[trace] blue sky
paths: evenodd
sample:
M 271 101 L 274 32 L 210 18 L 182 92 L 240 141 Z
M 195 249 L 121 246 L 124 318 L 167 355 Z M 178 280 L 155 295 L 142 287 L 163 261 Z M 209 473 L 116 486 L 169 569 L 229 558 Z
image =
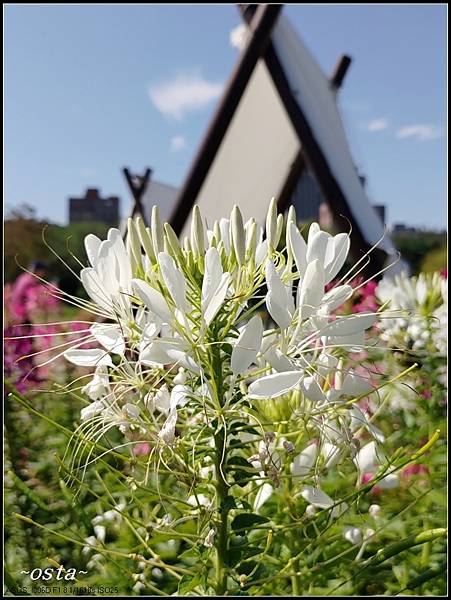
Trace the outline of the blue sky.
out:
M 121 195 L 123 213 L 128 213 L 130 196 L 120 169 L 126 165 L 138 173 L 151 166 L 156 180 L 180 186 L 223 87 L 237 58 L 237 50 L 229 43 L 230 31 L 241 22 L 235 5 L 9 5 L 5 9 L 5 202 L 8 208 L 25 202 L 36 207 L 39 215 L 61 223 L 67 222 L 67 197 L 81 195 L 87 187 L 99 187 L 104 195 Z M 445 5 L 289 5 L 283 9 L 325 72 L 329 73 L 341 53 L 348 53 L 354 58 L 339 99 L 355 163 L 368 177 L 368 190 L 374 203 L 386 203 L 389 223 L 402 222 L 418 226 L 443 228 L 446 221 L 446 34 L 447 10 Z

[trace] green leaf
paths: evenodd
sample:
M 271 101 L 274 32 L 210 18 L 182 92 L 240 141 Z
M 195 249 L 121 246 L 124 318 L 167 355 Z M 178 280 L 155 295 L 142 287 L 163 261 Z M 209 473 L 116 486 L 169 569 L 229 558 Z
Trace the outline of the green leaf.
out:
M 232 522 L 231 526 L 234 531 L 250 529 L 257 525 L 269 522 L 268 518 L 261 515 L 256 514 L 252 513 L 241 513 L 236 516 Z
M 197 573 L 193 575 L 191 574 L 185 574 L 180 580 L 178 586 L 178 595 L 186 595 L 193 590 L 196 586 L 201 585 L 205 585 L 206 581 L 205 574 L 201 573 Z

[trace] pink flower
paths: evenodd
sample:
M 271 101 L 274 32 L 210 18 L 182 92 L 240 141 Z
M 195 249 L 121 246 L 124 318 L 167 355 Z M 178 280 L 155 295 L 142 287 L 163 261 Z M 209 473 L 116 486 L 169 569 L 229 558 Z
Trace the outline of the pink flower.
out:
M 374 475 L 373 473 L 367 472 L 362 475 L 361 480 L 361 484 L 364 485 L 368 483 L 373 479 Z M 382 488 L 378 487 L 380 486 L 375 485 L 370 491 L 372 493 L 379 494 L 382 492 Z
M 402 472 L 402 475 L 406 477 L 410 477 L 414 475 L 428 475 L 429 473 L 429 469 L 427 465 L 421 464 L 411 464 L 404 468 Z
M 142 442 L 144 443 L 140 443 L 135 446 L 134 445 L 133 451 L 135 455 L 147 455 L 150 453 L 151 449 L 151 445 L 147 442 Z

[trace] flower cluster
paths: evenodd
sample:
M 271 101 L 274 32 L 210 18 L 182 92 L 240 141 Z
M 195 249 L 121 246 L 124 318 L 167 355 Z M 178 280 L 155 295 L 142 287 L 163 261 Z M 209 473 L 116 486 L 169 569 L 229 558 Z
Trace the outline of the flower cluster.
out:
M 89 234 L 84 241 L 90 265 L 81 271 L 80 278 L 90 299 L 83 306 L 102 321 L 93 323 L 84 337 L 63 353 L 67 360 L 79 367 L 94 369 L 82 390 L 90 401 L 81 411 L 78 434 L 96 441 L 113 428 L 125 437 L 123 445 L 134 447 L 148 458 L 186 456 L 186 447 L 197 450 L 205 463 L 196 477 L 224 482 L 212 492 L 220 502 L 228 484 L 227 466 L 244 460 L 248 467 L 230 467 L 235 482 L 240 474 L 240 485 L 256 485 L 258 507 L 262 505 L 261 491 L 278 486 L 287 475 L 295 482 L 309 483 L 302 492 L 310 506 L 331 506 L 320 487 L 321 477 L 340 462 L 355 466 L 360 481 L 370 465 L 373 473 L 385 461 L 379 447 L 384 437 L 355 402 L 376 390 L 378 382 L 355 371 L 348 357 L 366 347 L 365 332 L 379 319 L 375 311 L 339 316 L 335 312 L 354 295 L 347 274 L 336 285 L 329 285 L 341 271 L 350 250 L 349 234 L 330 235 L 312 223 L 306 242 L 298 230 L 293 207 L 285 220 L 272 200 L 267 214 L 266 232 L 252 219 L 244 223 L 238 207 L 234 207 L 229 219 L 222 219 L 207 229 L 197 206 L 193 211 L 190 237 L 180 242 L 170 225 L 161 223 L 157 207 L 153 207 L 151 228 L 146 228 L 141 219 L 129 220 L 125 243 L 118 229 L 110 229 L 106 241 Z M 272 402 L 288 405 L 288 427 L 279 427 L 275 434 L 264 412 Z M 278 251 L 282 235 L 286 236 L 284 251 Z M 208 526 L 207 540 L 213 539 L 212 526 Z
M 437 272 L 429 274 L 423 273 L 416 277 L 410 277 L 403 272 L 393 278 L 386 277 L 378 285 L 375 293 L 380 303 L 388 304 L 396 318 L 382 320 L 380 324 L 383 339 L 394 346 L 402 342 L 415 351 L 422 352 L 433 352 L 446 356 L 447 297 L 447 279 L 443 277 Z

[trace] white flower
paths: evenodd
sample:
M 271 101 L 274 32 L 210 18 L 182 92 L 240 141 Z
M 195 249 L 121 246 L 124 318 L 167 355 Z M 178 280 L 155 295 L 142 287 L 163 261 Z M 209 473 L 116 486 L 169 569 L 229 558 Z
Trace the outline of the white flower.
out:
M 86 421 L 91 419 L 98 414 L 100 414 L 105 408 L 105 404 L 101 401 L 95 401 L 90 404 L 82 409 L 81 409 L 80 413 L 80 417 L 81 421 Z
M 350 527 L 348 526 L 344 528 L 343 532 L 343 536 L 346 540 L 355 545 L 359 545 L 362 543 L 363 539 L 362 533 L 360 529 L 356 527 Z
M 291 467 L 291 472 L 294 478 L 300 477 L 304 477 L 311 474 L 312 470 L 315 465 L 318 454 L 318 448 L 316 444 L 312 443 L 305 448 L 301 453 L 294 458 Z
M 204 541 L 203 545 L 208 548 L 209 548 L 213 547 L 214 543 L 214 539 L 216 534 L 216 530 L 215 528 L 211 528 L 208 533 L 204 540 Z
M 110 390 L 110 386 L 109 379 L 108 370 L 106 366 L 98 366 L 95 371 L 92 380 L 81 389 L 81 392 L 85 394 L 93 400 L 98 400 L 102 398 L 108 394 Z
M 231 357 L 231 365 L 232 371 L 236 376 L 247 370 L 250 365 L 255 359 L 260 349 L 263 335 L 263 326 L 261 318 L 256 314 L 244 327 L 233 349 Z
M 293 371 L 289 371 L 266 376 L 259 379 L 250 385 L 248 391 L 249 398 L 258 399 L 264 399 L 275 398 L 285 394 L 297 386 L 302 378 L 302 372 Z

